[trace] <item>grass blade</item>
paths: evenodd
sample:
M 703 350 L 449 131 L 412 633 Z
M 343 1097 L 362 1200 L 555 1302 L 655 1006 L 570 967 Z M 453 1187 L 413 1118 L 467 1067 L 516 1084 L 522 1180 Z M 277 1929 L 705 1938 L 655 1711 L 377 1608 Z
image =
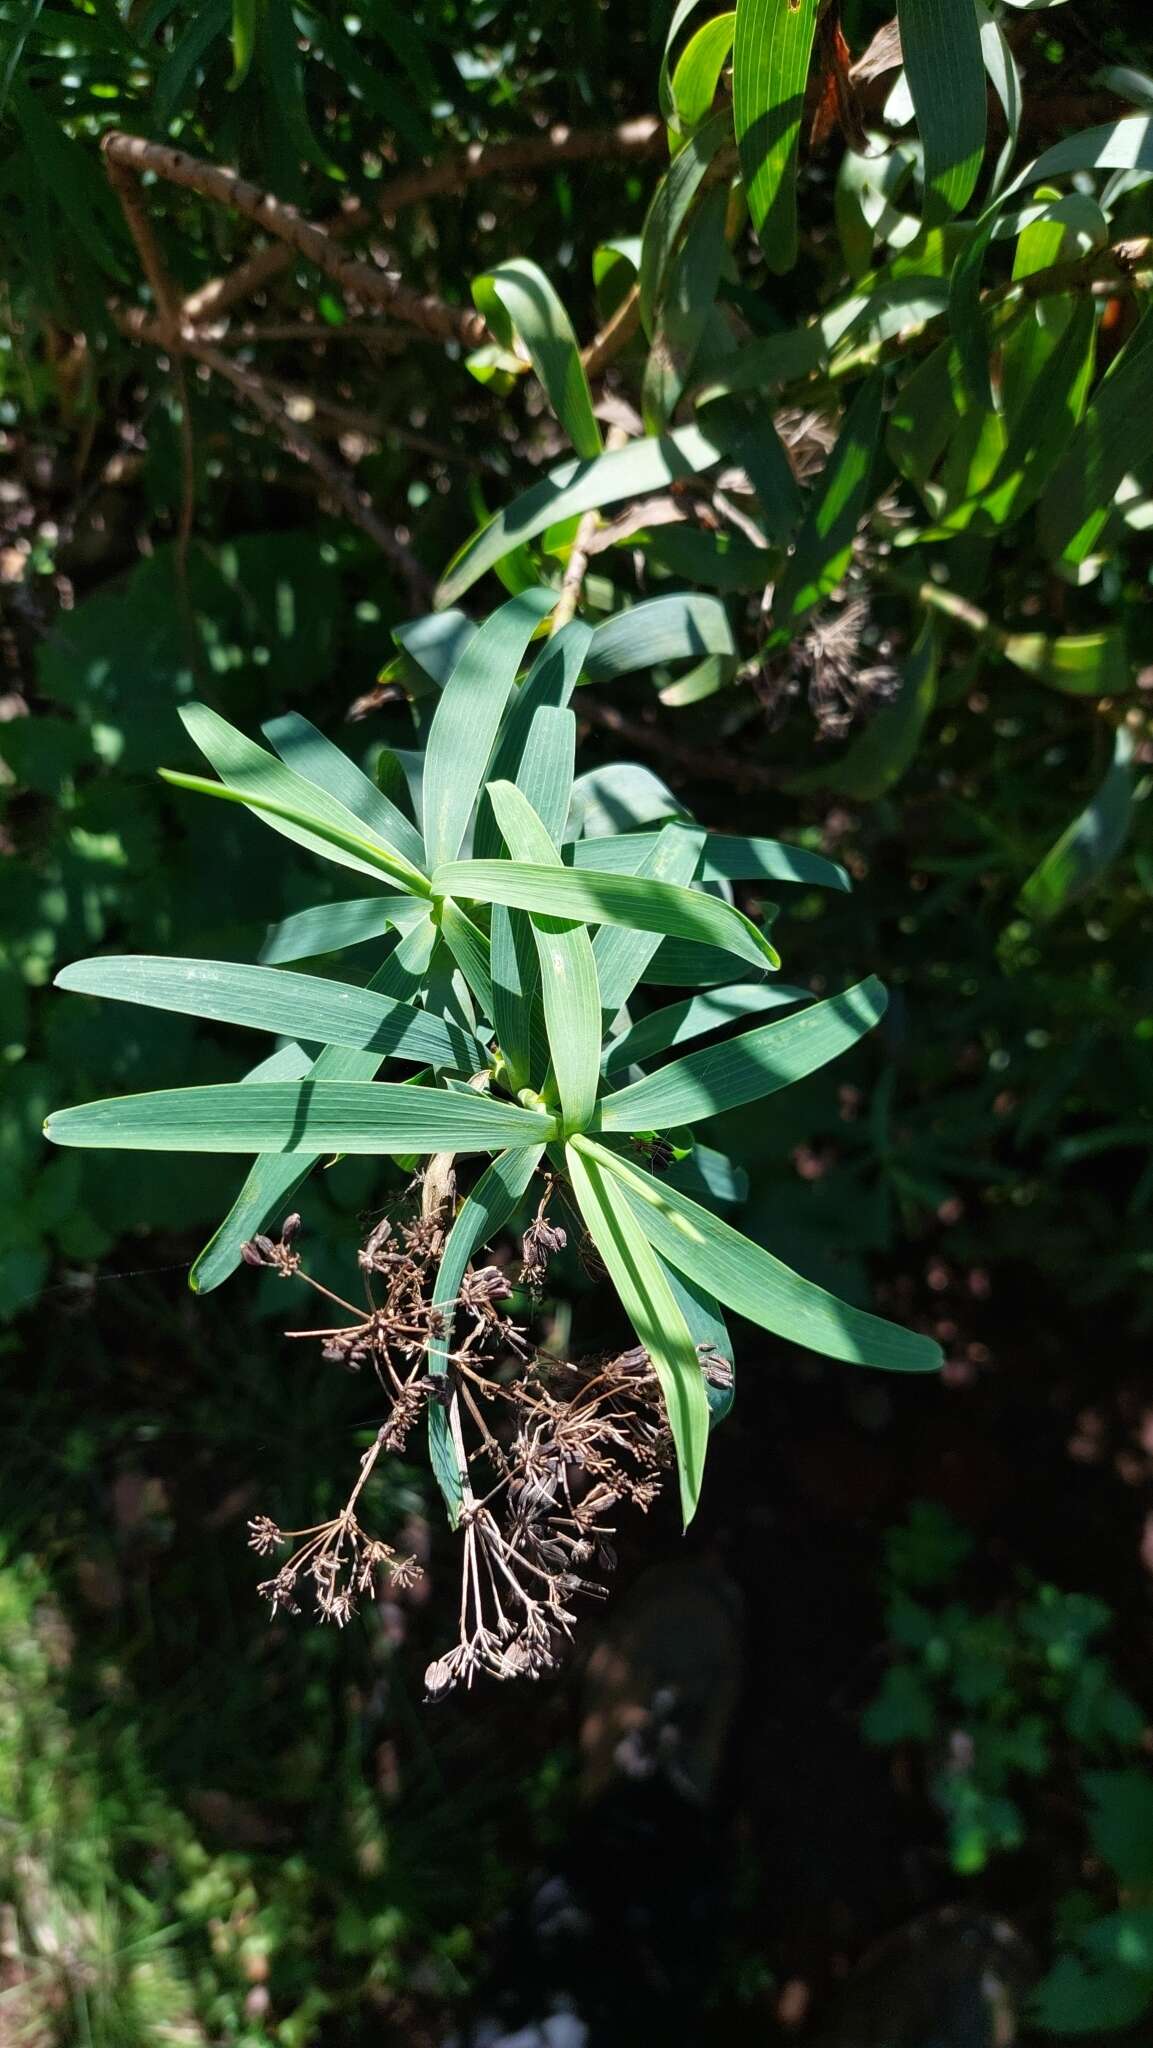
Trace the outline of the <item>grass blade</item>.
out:
M 845 869 L 823 857 L 789 843 L 710 832 L 706 836 L 696 875 L 702 881 L 762 880 L 810 885 L 848 891 L 851 885 Z M 574 866 L 637 873 L 644 857 L 659 835 L 628 832 L 612 838 L 594 837 L 578 840 L 571 850 Z
M 494 1010 L 493 1021 L 514 1091 L 525 1086 L 543 1087 L 548 1069 L 547 1035 L 541 1002 L 540 965 L 531 921 L 525 913 L 494 905 L 491 912 L 491 945 Z M 558 840 L 568 813 L 575 755 L 575 720 L 569 711 L 543 703 L 535 711 L 521 755 L 516 784 L 538 816 L 551 842 Z M 502 839 L 489 801 L 483 811 L 490 820 L 499 845 Z
M 610 1027 L 644 975 L 661 942 L 659 933 L 616 926 L 601 926 L 594 941 L 594 954 L 600 987 L 604 1026 Z M 674 822 L 657 834 L 649 852 L 636 871 L 639 879 L 688 886 L 697 867 L 704 835 L 703 828 Z
M 608 1075 L 718 1030 L 737 1020 L 758 1012 L 811 1001 L 809 990 L 767 982 L 731 985 L 693 996 L 650 1013 L 621 1033 L 606 1049 L 601 1064 Z
M 1053 919 L 1100 878 L 1126 841 L 1133 819 L 1135 774 L 1133 760 L 1133 737 L 1125 726 L 1117 728 L 1112 764 L 1090 804 L 1075 818 L 1024 884 L 1019 897 L 1022 909 L 1039 922 Z
M 379 937 L 392 930 L 408 932 L 429 919 L 429 907 L 426 899 L 395 896 L 380 896 L 313 906 L 269 927 L 259 957 L 263 966 L 279 966 L 341 952 Z
M 290 840 L 354 870 L 385 878 L 411 893 L 428 895 L 428 884 L 422 872 L 370 832 L 342 802 L 298 774 L 251 741 L 204 705 L 196 704 L 181 708 L 180 717 L 191 737 L 221 778 L 220 784 L 162 769 L 162 777 L 174 785 L 245 804 Z

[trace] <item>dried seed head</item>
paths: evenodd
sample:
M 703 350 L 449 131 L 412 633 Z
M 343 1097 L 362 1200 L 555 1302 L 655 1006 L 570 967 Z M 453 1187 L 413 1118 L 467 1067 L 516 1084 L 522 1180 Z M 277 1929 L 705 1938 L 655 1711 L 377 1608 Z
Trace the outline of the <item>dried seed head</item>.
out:
M 271 1555 L 285 1540 L 282 1532 L 267 1515 L 262 1514 L 251 1519 L 248 1524 L 249 1536 L 249 1546 L 259 1555 Z

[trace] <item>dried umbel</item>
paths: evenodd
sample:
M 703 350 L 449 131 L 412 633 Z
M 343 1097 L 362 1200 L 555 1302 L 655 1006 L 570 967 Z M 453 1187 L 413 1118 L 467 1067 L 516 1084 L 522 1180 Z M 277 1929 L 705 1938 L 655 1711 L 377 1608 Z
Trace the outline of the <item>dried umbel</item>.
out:
M 322 1358 L 356 1371 L 370 1365 L 388 1402 L 345 1505 L 335 1517 L 306 1529 L 284 1531 L 264 1514 L 250 1522 L 250 1544 L 261 1556 L 289 1555 L 259 1588 L 275 1612 L 299 1613 L 306 1594 L 320 1619 L 345 1624 L 363 1597 L 412 1584 L 419 1567 L 363 1527 L 360 1516 L 364 1488 L 382 1455 L 401 1451 L 430 1401 L 442 1405 L 460 1482 L 461 1585 L 456 1642 L 425 1673 L 430 1701 L 483 1673 L 498 1679 L 541 1676 L 559 1663 L 576 1624 L 574 1600 L 604 1593 L 593 1574 L 614 1568 L 617 1512 L 622 1505 L 648 1509 L 675 1463 L 659 1382 L 643 1349 L 574 1365 L 534 1347 L 527 1329 L 504 1312 L 514 1289 L 502 1265 L 477 1261 L 464 1275 L 456 1303 L 437 1306 L 432 1301 L 445 1234 L 441 1206 L 420 1214 L 414 1185 L 406 1213 L 377 1222 L 357 1256 L 366 1299 L 360 1307 L 330 1292 L 305 1271 L 295 1247 L 300 1219 L 290 1218 L 278 1242 L 261 1237 L 246 1248 L 246 1261 L 305 1283 L 350 1319 L 289 1336 L 319 1340 Z M 534 1295 L 545 1284 L 550 1256 L 565 1246 L 565 1232 L 547 1218 L 547 1194 L 523 1239 L 519 1286 Z M 701 1356 L 708 1379 L 729 1372 L 723 1361 Z M 433 1345 L 446 1364 L 442 1373 L 428 1370 Z

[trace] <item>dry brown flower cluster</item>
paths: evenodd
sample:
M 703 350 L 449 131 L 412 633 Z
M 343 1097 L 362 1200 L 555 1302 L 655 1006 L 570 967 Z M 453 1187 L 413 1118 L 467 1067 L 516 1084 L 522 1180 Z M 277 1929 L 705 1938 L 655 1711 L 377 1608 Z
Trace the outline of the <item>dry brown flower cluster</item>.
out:
M 575 1364 L 548 1356 L 504 1310 L 513 1290 L 504 1269 L 482 1259 L 467 1270 L 456 1303 L 437 1307 L 432 1300 L 446 1233 L 442 1206 L 424 1214 L 415 1182 L 404 1214 L 378 1222 L 358 1254 L 366 1301 L 358 1306 L 331 1293 L 304 1270 L 296 1246 L 301 1219 L 289 1217 L 278 1241 L 260 1236 L 245 1247 L 246 1262 L 308 1285 L 350 1318 L 289 1336 L 319 1340 L 323 1359 L 356 1371 L 370 1365 L 389 1403 L 344 1506 L 333 1519 L 303 1530 L 282 1530 L 265 1514 L 250 1522 L 250 1544 L 263 1557 L 289 1549 L 288 1558 L 260 1588 L 275 1612 L 299 1613 L 307 1591 L 320 1619 L 346 1623 L 363 1597 L 412 1584 L 418 1565 L 366 1531 L 360 1519 L 363 1491 L 382 1454 L 402 1452 L 416 1422 L 432 1402 L 443 1408 L 458 1483 L 461 1578 L 457 1640 L 426 1672 L 427 1696 L 436 1699 L 482 1672 L 499 1679 L 540 1675 L 556 1665 L 575 1628 L 574 1599 L 604 1592 L 592 1574 L 613 1569 L 616 1512 L 622 1504 L 650 1508 L 675 1461 L 659 1384 L 643 1349 Z M 550 1257 L 565 1247 L 565 1232 L 549 1220 L 547 1193 L 522 1242 L 517 1286 L 532 1299 L 545 1285 Z M 729 1368 L 712 1357 L 701 1361 L 710 1380 L 725 1376 Z M 429 1350 L 434 1346 L 446 1369 L 429 1371 Z

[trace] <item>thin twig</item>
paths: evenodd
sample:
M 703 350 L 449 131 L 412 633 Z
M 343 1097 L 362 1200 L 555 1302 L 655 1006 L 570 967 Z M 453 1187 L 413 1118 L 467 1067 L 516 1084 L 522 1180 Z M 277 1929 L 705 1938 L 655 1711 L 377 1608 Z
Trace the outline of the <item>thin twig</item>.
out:
M 489 337 L 487 326 L 479 313 L 451 307 L 435 297 L 419 294 L 365 261 L 345 255 L 323 228 L 304 219 L 296 209 L 224 167 L 211 164 L 172 147 L 114 131 L 104 136 L 101 147 L 107 164 L 139 176 L 149 171 L 171 183 L 249 218 L 320 269 L 351 296 L 388 310 L 397 318 L 442 340 L 454 340 L 471 349 Z
M 415 607 L 425 610 L 431 600 L 432 580 L 415 555 L 377 515 L 357 487 L 354 479 L 293 419 L 267 390 L 261 379 L 209 344 L 184 342 L 185 352 L 230 383 L 277 433 L 288 451 L 307 465 L 321 481 L 328 495 L 395 565 L 403 577 Z
M 176 537 L 176 569 L 180 602 L 195 668 L 200 666 L 200 637 L 188 584 L 188 555 L 195 515 L 195 452 L 186 371 L 180 344 L 181 299 L 169 275 L 134 178 L 110 158 L 107 162 L 108 179 L 119 201 L 155 303 L 159 330 L 171 359 L 173 381 L 179 406 L 182 485 Z
M 582 352 L 581 359 L 586 375 L 591 381 L 598 378 L 636 332 L 640 322 L 640 302 L 639 287 L 634 283 L 609 320 Z
M 592 507 L 581 519 L 574 537 L 562 581 L 559 599 L 552 618 L 549 634 L 555 634 L 571 622 L 575 615 L 592 545 L 600 522 L 600 512 Z M 620 426 L 612 426 L 605 437 L 605 452 L 616 452 L 625 446 L 629 437 Z
M 602 157 L 606 160 L 657 155 L 665 150 L 664 126 L 656 116 L 645 116 L 606 130 L 574 131 L 558 126 L 546 135 L 503 144 L 474 144 L 434 165 L 400 174 L 379 187 L 371 206 L 362 202 L 349 207 L 322 225 L 333 240 L 345 240 L 420 201 L 465 190 L 471 183 L 513 173 L 551 167 L 558 162 Z M 282 244 L 271 244 L 229 272 L 207 283 L 185 301 L 184 320 L 199 325 L 264 289 L 292 260 Z

